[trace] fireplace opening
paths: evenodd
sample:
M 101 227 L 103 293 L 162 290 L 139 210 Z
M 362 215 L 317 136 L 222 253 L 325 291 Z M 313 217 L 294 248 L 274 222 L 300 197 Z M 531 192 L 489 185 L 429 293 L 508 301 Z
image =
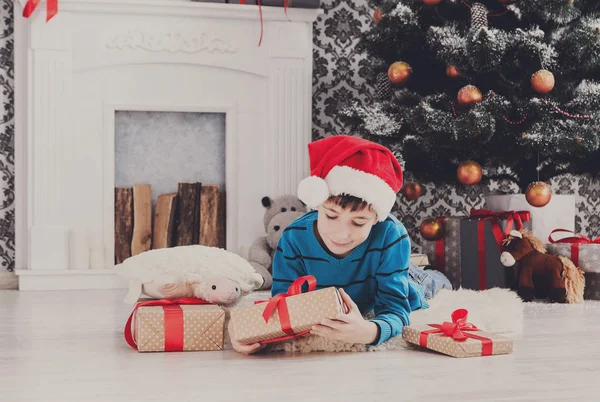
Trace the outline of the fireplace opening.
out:
M 226 206 L 226 159 L 226 146 L 225 113 L 140 111 L 120 110 L 115 113 L 115 264 L 120 263 L 131 256 L 153 249 L 196 244 L 225 248 Z

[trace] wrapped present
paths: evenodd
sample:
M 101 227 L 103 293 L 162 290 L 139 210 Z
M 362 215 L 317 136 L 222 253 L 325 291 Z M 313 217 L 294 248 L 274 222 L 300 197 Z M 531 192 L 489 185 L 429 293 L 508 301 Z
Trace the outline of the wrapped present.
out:
M 231 337 L 242 344 L 265 343 L 277 342 L 308 334 L 312 326 L 319 323 L 324 319 L 336 319 L 345 314 L 345 306 L 337 289 L 333 287 L 316 290 L 316 279 L 312 276 L 304 276 L 299 278 L 290 285 L 287 293 L 277 295 L 268 300 L 256 302 L 254 305 L 234 308 L 230 309 Z M 302 287 L 304 283 L 308 283 L 308 292 L 302 294 Z
M 508 194 L 504 195 L 489 195 L 485 196 L 484 208 L 495 212 L 508 211 L 528 211 L 531 216 L 531 226 L 530 230 L 534 236 L 540 239 L 547 239 L 552 230 L 558 227 L 565 228 L 569 230 L 575 230 L 575 215 L 576 211 L 574 195 L 565 195 L 553 194 L 549 203 L 543 207 L 534 207 L 528 203 L 524 194 Z
M 138 303 L 131 314 L 124 329 L 124 335 L 127 342 L 131 347 L 141 352 L 184 351 L 210 351 L 223 350 L 225 312 L 221 307 L 197 298 L 183 298 L 171 300 L 152 300 Z
M 600 273 L 585 272 L 584 275 L 585 279 L 584 298 L 586 300 L 600 300 Z
M 48 21 L 56 15 L 58 11 L 58 0 L 46 0 L 46 21 Z M 31 17 L 31 16 L 37 7 L 41 2 L 40 0 L 28 0 L 24 7 L 23 12 L 23 17 L 27 18 Z
M 511 230 L 531 229 L 530 214 L 526 211 L 516 211 L 494 212 L 486 210 L 473 209 L 468 217 L 437 218 L 444 222 L 444 237 L 436 241 L 426 241 L 423 245 L 423 250 L 428 256 L 433 266 L 447 276 L 455 289 L 461 288 L 481 290 L 497 287 L 516 289 L 518 267 L 506 268 L 501 263 L 500 257 L 502 246 L 502 242 Z
M 513 352 L 513 340 L 504 336 L 483 331 L 467 321 L 468 312 L 464 309 L 457 309 L 452 314 L 452 322 L 445 322 L 441 324 L 416 325 L 403 328 L 402 337 L 408 342 L 457 358 L 509 354 Z
M 584 272 L 595 273 L 600 273 L 600 237 L 595 239 L 591 239 L 570 230 L 562 229 L 554 229 L 548 237 L 549 244 L 546 244 L 547 251 L 551 254 L 564 256 L 572 260 L 574 264 Z M 571 236 L 555 240 L 554 235 L 562 232 L 572 234 Z

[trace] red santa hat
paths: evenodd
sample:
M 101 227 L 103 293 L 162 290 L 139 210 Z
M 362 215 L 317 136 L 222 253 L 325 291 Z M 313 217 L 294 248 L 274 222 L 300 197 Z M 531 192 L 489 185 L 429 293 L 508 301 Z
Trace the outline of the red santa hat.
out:
M 397 159 L 389 149 L 379 144 L 360 138 L 343 135 L 336 135 L 310 143 L 308 147 L 310 162 L 310 176 L 302 180 L 298 187 L 298 197 L 310 208 L 316 208 L 330 197 L 344 194 L 354 196 L 364 200 L 370 204 L 376 212 L 379 221 L 384 221 L 387 217 L 396 201 L 396 195 L 402 187 L 403 181 L 402 169 Z

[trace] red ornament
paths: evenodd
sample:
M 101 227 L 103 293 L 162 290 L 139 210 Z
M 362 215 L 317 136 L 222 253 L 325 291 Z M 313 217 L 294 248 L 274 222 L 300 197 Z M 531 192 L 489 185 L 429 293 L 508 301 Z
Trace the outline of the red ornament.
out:
M 457 98 L 458 103 L 462 106 L 468 106 L 482 101 L 482 94 L 480 90 L 476 86 L 472 85 L 467 85 L 459 90 Z
M 442 222 L 437 219 L 431 218 L 423 220 L 420 226 L 420 233 L 422 237 L 426 240 L 431 241 L 436 241 L 442 239 L 444 236 L 445 231 L 443 222 Z
M 535 207 L 542 207 L 546 205 L 550 202 L 552 194 L 551 189 L 549 185 L 543 182 L 538 181 L 532 183 L 527 187 L 525 195 L 527 202 L 531 205 Z
M 458 181 L 464 185 L 473 185 L 479 183 L 482 178 L 482 169 L 480 165 L 474 161 L 470 160 L 461 163 L 457 169 L 457 177 Z
M 406 82 L 410 77 L 412 73 L 412 68 L 408 63 L 401 61 L 393 63 L 388 70 L 388 76 L 391 82 L 395 84 L 402 84 Z
M 408 200 L 413 201 L 417 200 L 421 195 L 422 193 L 422 188 L 418 183 L 411 182 L 407 183 L 406 183 L 402 190 L 403 194 Z
M 377 8 L 374 13 L 373 17 L 375 24 L 379 24 L 383 16 L 382 12 L 380 8 Z
M 437 5 L 441 3 L 441 0 L 423 0 L 423 4 L 424 4 L 428 6 L 432 6 Z
M 544 70 L 540 70 L 532 75 L 531 80 L 531 86 L 533 90 L 541 94 L 545 94 L 550 92 L 554 88 L 555 82 L 554 76 L 550 71 Z

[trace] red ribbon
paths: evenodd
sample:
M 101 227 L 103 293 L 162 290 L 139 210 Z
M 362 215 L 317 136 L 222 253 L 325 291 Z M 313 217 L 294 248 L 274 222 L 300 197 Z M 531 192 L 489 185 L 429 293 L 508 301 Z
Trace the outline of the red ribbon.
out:
M 28 0 L 24 8 L 23 13 L 23 17 L 28 18 L 30 17 L 37 7 L 40 4 L 41 0 Z M 58 10 L 58 0 L 47 0 L 47 16 L 46 21 L 49 21 L 52 17 L 56 15 Z
M 579 244 L 600 244 L 600 237 L 593 239 L 587 237 L 569 230 L 565 229 L 554 229 L 550 234 L 548 238 L 549 242 L 554 244 L 558 243 L 567 244 L 571 244 L 571 259 L 577 267 L 579 265 Z M 575 236 L 566 237 L 555 241 L 552 237 L 553 233 L 564 232 L 569 233 Z
M 530 211 L 509 211 L 497 212 L 484 209 L 472 209 L 470 212 L 470 217 L 480 219 L 491 220 L 492 230 L 500 251 L 502 248 L 502 243 L 504 239 L 513 229 L 513 225 L 515 230 L 521 230 L 523 227 L 523 223 L 530 220 Z M 507 222 L 504 232 L 502 232 L 499 224 L 499 220 L 506 220 Z
M 309 275 L 297 278 L 289 287 L 287 292 L 279 294 L 271 298 L 267 301 L 256 301 L 255 304 L 262 303 L 267 303 L 262 315 L 266 324 L 277 308 L 278 317 L 280 321 L 280 325 L 283 332 L 284 332 L 288 335 L 259 342 L 262 344 L 277 342 L 301 336 L 310 333 L 310 330 L 295 333 L 292 327 L 286 300 L 287 297 L 297 295 L 302 293 L 302 287 L 304 283 L 308 283 L 308 292 L 314 291 L 316 288 L 316 277 Z
M 436 328 L 432 330 L 423 331 L 420 333 L 419 342 L 422 347 L 427 347 L 429 335 L 435 333 L 441 333 L 445 336 L 449 336 L 458 342 L 462 342 L 470 338 L 482 341 L 482 356 L 492 355 L 493 349 L 493 342 L 491 339 L 472 334 L 471 331 L 480 331 L 476 326 L 468 322 L 467 321 L 468 311 L 465 309 L 456 309 L 451 316 L 452 322 L 443 322 L 441 325 L 437 324 L 428 324 L 428 326 Z
M 124 336 L 128 344 L 133 348 L 137 350 L 137 341 L 134 336 L 135 331 L 132 331 L 133 318 L 138 308 L 144 306 L 163 306 L 165 331 L 164 340 L 164 351 L 179 351 L 183 350 L 184 344 L 184 324 L 183 311 L 180 306 L 183 305 L 195 305 L 214 304 L 198 298 L 181 298 L 179 299 L 172 299 L 152 300 L 138 303 L 132 312 L 124 328 Z

